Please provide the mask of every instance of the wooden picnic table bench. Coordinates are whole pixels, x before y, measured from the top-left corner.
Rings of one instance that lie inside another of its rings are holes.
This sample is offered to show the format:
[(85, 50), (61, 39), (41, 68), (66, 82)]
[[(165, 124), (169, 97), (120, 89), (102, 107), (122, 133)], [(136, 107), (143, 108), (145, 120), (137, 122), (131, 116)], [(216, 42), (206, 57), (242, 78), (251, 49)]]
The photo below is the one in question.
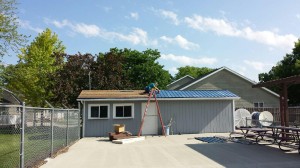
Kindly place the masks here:
[[(300, 155), (299, 137), (300, 128), (291, 127), (279, 126), (265, 126), (268, 128), (272, 129), (272, 133), (271, 137), (275, 138), (274, 139), (274, 143), (278, 143), (279, 148), (284, 151), (290, 150), (291, 149), (295, 149), (299, 151), (298, 152)], [(287, 148), (291, 148), (289, 149), (285, 149)], [(264, 135), (267, 136), (269, 135)]]
[(230, 133), (229, 137), (230, 135), (230, 138), (234, 137), (232, 135), (238, 134), (239, 135), (244, 135), (242, 136), (246, 139), (247, 138), (252, 138), (257, 139), (257, 136), (261, 133), (266, 133), (266, 132), (271, 130), (266, 128), (265, 128), (249, 127), (241, 127), (236, 129), (241, 131), (242, 132), (237, 132), (235, 131)]

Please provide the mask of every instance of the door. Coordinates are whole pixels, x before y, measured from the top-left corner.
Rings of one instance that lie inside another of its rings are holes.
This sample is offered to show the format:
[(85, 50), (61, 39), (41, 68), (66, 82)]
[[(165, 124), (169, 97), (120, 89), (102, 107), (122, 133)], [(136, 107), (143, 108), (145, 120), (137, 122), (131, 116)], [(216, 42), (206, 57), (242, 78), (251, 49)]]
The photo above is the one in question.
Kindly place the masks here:
[[(158, 118), (156, 104), (157, 103), (153, 102), (149, 104), (148, 108), (147, 113), (144, 119), (144, 122), (142, 130), (142, 135), (157, 135), (158, 133)], [(142, 103), (142, 118), (143, 116), (145, 111), (146, 105), (148, 103)]]

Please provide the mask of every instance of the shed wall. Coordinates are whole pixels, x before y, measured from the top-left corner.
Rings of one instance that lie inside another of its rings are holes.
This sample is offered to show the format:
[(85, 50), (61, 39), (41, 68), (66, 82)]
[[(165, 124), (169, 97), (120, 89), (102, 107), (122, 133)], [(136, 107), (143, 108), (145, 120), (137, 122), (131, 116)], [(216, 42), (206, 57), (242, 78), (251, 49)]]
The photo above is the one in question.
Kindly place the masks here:
[(233, 100), (220, 100), (210, 101), (212, 100), (204, 101), (193, 101), (183, 101), (179, 102), (173, 101), (160, 101), (160, 107), (164, 124), (167, 125), (170, 121), (172, 117), (173, 123), (170, 129), (170, 135), (173, 131), (173, 134), (207, 133), (228, 132), (233, 131)]
[[(127, 102), (122, 101), (114, 102), (106, 102), (100, 101), (102, 102), (86, 102), (85, 105), (85, 120), (84, 133), (84, 137), (91, 137), (108, 136), (108, 132), (113, 132), (114, 130), (113, 124), (125, 124), (125, 131), (129, 131), (133, 134), (137, 134), (139, 130), (141, 118), (141, 102)], [(122, 103), (134, 103), (134, 118), (130, 119), (113, 119), (113, 104), (119, 104)], [(109, 104), (110, 106), (110, 110), (109, 119), (88, 119), (88, 104)]]
[[(170, 134), (188, 134), (222, 132), (229, 132), (233, 131), (233, 100), (194, 100), (168, 101), (160, 100), (159, 103), (161, 113), (164, 124), (167, 125), (172, 117), (174, 122), (171, 128)], [(125, 130), (131, 132), (134, 136), (138, 133), (142, 116), (141, 113), (141, 104), (145, 101), (108, 102), (104, 102), (85, 102), (84, 127), (84, 137), (91, 137), (108, 136), (108, 132), (113, 132), (113, 124), (125, 124)], [(117, 103), (134, 103), (134, 119), (113, 119), (113, 104)], [(88, 104), (94, 104), (98, 103), (101, 104), (110, 104), (110, 119), (88, 119)], [(158, 131), (160, 135), (162, 129), (158, 119)]]

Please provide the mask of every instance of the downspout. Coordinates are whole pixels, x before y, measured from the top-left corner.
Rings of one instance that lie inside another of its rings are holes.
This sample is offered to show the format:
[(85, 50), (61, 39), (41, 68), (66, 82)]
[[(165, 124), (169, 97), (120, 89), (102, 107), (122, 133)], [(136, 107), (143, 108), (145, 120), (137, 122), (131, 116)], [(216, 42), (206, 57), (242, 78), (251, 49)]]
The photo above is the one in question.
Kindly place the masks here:
[[(234, 123), (235, 119), (235, 114), (234, 116), (235, 108), (235, 101), (233, 98), (232, 103), (232, 117), (233, 115), (232, 119), (233, 117), (232, 124), (233, 128), (232, 129), (234, 132), (235, 130), (236, 132)], [(246, 121), (247, 123), (247, 118)]]
[(84, 101), (82, 101), (83, 103), (82, 117), (83, 120), (82, 125), (82, 136), (84, 139), (85, 135), (85, 113), (86, 115), (85, 111), (86, 107), (86, 102)]

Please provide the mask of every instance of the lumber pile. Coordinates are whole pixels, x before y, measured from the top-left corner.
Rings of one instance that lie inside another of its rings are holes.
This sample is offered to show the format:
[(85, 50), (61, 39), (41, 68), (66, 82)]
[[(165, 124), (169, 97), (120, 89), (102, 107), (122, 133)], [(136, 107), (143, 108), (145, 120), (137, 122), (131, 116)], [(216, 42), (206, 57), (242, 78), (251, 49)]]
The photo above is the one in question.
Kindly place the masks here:
[(114, 126), (114, 132), (109, 132), (109, 139), (110, 141), (122, 139), (126, 139), (131, 138), (131, 134), (132, 135), (130, 132), (126, 131), (125, 130), (125, 125), (123, 124), (116, 124), (112, 125)]

